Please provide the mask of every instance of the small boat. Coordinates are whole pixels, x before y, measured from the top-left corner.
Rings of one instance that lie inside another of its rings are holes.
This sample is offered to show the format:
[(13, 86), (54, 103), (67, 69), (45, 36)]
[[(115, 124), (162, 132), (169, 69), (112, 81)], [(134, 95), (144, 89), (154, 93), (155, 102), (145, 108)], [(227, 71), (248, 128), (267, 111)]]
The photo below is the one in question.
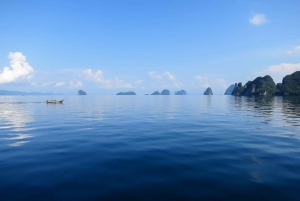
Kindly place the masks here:
[(53, 100), (47, 100), (46, 103), (49, 104), (62, 104), (64, 100), (65, 99), (59, 101)]

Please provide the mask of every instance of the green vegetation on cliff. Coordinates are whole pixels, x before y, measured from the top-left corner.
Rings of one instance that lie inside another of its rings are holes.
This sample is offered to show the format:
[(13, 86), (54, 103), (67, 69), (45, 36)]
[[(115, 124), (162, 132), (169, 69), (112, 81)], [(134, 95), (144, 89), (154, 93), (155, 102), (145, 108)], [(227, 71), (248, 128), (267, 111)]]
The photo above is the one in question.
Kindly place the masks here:
[(267, 75), (263, 77), (258, 77), (254, 80), (252, 81), (248, 81), (244, 87), (244, 90), (242, 91), (241, 95), (271, 95), (275, 94), (276, 90), (276, 86), (275, 83), (272, 78), (268, 75)]
[(238, 96), (241, 95), (242, 91), (243, 93), (244, 87), (242, 85), (241, 81), (240, 83), (236, 84), (235, 85), (234, 91), (233, 89), (231, 96), (232, 95)]
[(283, 95), (300, 95), (300, 71), (297, 71), (293, 73), (293, 74), (285, 76), (283, 79), (282, 85), (282, 89)]

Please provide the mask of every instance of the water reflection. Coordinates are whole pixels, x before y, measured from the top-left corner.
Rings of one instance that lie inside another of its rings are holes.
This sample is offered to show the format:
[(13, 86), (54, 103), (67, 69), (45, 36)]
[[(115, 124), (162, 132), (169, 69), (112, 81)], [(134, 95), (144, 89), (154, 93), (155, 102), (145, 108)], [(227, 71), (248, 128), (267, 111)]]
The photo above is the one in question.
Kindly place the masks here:
[(276, 97), (272, 96), (270, 97), (258, 96), (260, 97), (255, 96), (251, 97), (242, 97), (236, 96), (238, 97), (234, 97), (234, 101), (231, 105), (238, 111), (247, 111), (245, 112), (251, 111), (255, 113), (255, 116), (262, 117), (272, 117), (273, 113), (274, 113), (273, 108), (274, 110), (275, 101)]
[(291, 126), (300, 126), (300, 97), (295, 96), (291, 96), (289, 97), (283, 97), (281, 103), (282, 105), (281, 110), (282, 108), (283, 119)]
[(294, 96), (285, 97), (267, 96), (253, 96), (251, 97), (237, 96), (233, 97), (234, 101), (229, 101), (229, 107), (232, 107), (234, 110), (231, 112), (235, 115), (243, 115), (252, 116), (257, 118), (255, 122), (268, 124), (271, 123), (276, 126), (283, 127), (296, 126), (300, 126), (300, 97)]
[[(27, 104), (23, 102), (19, 102), (16, 97), (10, 96), (12, 97), (1, 97), (0, 105), (1, 109), (0, 118), (0, 123), (1, 121), (0, 128), (2, 130), (6, 132), (1, 132), (1, 138), (9, 141), (9, 146), (20, 146), (30, 141), (27, 140), (33, 136), (30, 134), (25, 134), (25, 133), (28, 129), (27, 130), (27, 125), (28, 123), (33, 121), (32, 115), (30, 110), (26, 110), (24, 106)], [(7, 136), (2, 136), (5, 135)]]

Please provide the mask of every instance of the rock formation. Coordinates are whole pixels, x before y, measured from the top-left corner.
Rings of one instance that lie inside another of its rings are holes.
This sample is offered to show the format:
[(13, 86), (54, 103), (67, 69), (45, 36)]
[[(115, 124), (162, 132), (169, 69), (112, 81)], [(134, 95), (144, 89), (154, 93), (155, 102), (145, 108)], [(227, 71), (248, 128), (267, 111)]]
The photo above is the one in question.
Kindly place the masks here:
[(247, 96), (254, 95), (271, 95), (275, 94), (278, 90), (277, 91), (275, 83), (273, 80), (269, 75), (267, 75), (263, 77), (258, 77), (254, 80), (252, 81), (248, 81), (243, 87), (242, 84), (243, 83), (235, 84), (235, 87), (232, 93), (232, 95), (238, 96), (241, 95)]
[(168, 89), (164, 89), (161, 93), (161, 95), (170, 95), (170, 91)]
[(235, 85), (233, 84), (229, 86), (225, 92), (224, 95), (231, 95), (235, 87)]
[(132, 91), (128, 91), (130, 92), (120, 92), (115, 95), (136, 95), (136, 93)]
[(282, 85), (282, 95), (300, 95), (300, 71), (296, 71), (290, 75), (288, 75), (283, 78)]
[(268, 75), (267, 75), (263, 77), (258, 77), (254, 80), (253, 81), (249, 81), (245, 84), (243, 92), (242, 91), (241, 95), (271, 95), (275, 94), (276, 90), (276, 86), (275, 83), (272, 78)]
[(212, 90), (209, 86), (204, 93), (204, 95), (213, 95), (213, 94)]
[(184, 90), (179, 90), (181, 91), (177, 91), (176, 90), (175, 95), (186, 95), (186, 91)]
[(240, 83), (236, 84), (238, 83), (235, 83), (235, 87), (231, 95), (233, 95), (237, 96), (241, 95), (242, 91), (243, 93), (244, 87), (242, 85), (241, 81)]
[(78, 95), (87, 95), (85, 91), (81, 90), (79, 90), (78, 93)]
[(162, 95), (157, 91), (156, 91), (151, 94), (152, 95)]

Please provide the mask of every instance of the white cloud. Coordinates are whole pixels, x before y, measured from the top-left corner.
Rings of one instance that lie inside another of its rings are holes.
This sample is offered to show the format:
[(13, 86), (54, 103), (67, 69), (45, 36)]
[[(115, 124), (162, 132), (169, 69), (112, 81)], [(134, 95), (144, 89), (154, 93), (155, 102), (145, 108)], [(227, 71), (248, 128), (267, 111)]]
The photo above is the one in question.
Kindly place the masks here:
[(16, 52), (12, 53), (13, 52), (9, 53), (8, 57), (10, 60), (10, 67), (4, 67), (1, 73), (1, 70), (0, 73), (0, 84), (10, 83), (18, 80), (22, 78), (26, 78), (29, 79), (34, 71), (34, 70), (26, 61), (26, 57), (20, 52)]
[(180, 82), (176, 81), (176, 79), (174, 75), (167, 71), (162, 74), (166, 77), (167, 77), (168, 80), (172, 82), (173, 87), (178, 88), (183, 87), (181, 86), (185, 86)]
[(54, 83), (52, 82), (46, 82), (48, 83), (44, 83), (40, 86), (44, 87), (48, 86)]
[(271, 73), (275, 73), (280, 74), (284, 76), (288, 74), (292, 74), (294, 72), (298, 70), (300, 70), (300, 63), (295, 64), (289, 63), (282, 63), (280, 64), (271, 66), (266, 70)]
[(170, 87), (179, 88), (185, 85), (182, 84), (182, 83), (176, 80), (175, 76), (168, 71), (166, 71), (160, 75), (158, 74), (154, 71), (151, 71), (147, 73), (151, 76), (149, 77), (156, 79), (160, 86), (166, 88)]
[(83, 73), (86, 77), (86, 79), (96, 82), (102, 82), (103, 80), (103, 72), (100, 70), (99, 70), (95, 73), (93, 74), (92, 70), (90, 69), (86, 69), (88, 70), (83, 71)]
[(120, 79), (117, 77), (116, 77), (112, 79), (108, 79), (100, 82), (103, 84), (98, 86), (98, 87), (103, 88), (132, 88), (132, 85), (129, 83), (127, 83), (121, 79)]
[(82, 82), (78, 81), (76, 82), (70, 81), (69, 86), (69, 88), (78, 88), (83, 86)]
[(147, 73), (149, 74), (151, 78), (160, 79), (161, 79), (163, 78), (154, 71), (151, 71)]
[(287, 54), (292, 54), (300, 51), (300, 46), (295, 47), (293, 50), (291, 50), (287, 51)]
[(203, 88), (207, 88), (211, 86), (210, 85), (208, 81), (210, 79), (206, 76), (201, 76), (197, 75), (196, 78), (198, 82)]
[(55, 87), (60, 87), (66, 84), (65, 82), (57, 82), (55, 85)]
[(31, 82), (31, 85), (35, 87), (46, 87), (55, 83), (56, 82), (47, 82), (40, 84), (37, 82)]
[(93, 73), (91, 69), (88, 69), (82, 72), (85, 76), (86, 79), (100, 84), (98, 87), (103, 88), (132, 88), (132, 85), (129, 83), (127, 83), (121, 79), (120, 79), (117, 77), (116, 77), (112, 79), (105, 79), (102, 71), (100, 70), (99, 70), (94, 73)]
[(255, 25), (260, 25), (268, 22), (269, 21), (264, 14), (255, 14), (250, 20), (249, 18), (249, 22)]
[(136, 85), (141, 85), (143, 82), (143, 80), (138, 80), (133, 83)]
[(273, 78), (275, 82), (282, 82), (282, 78), (287, 75), (289, 75), (295, 72), (300, 70), (300, 63), (293, 64), (291, 63), (280, 63), (282, 64), (274, 65), (269, 67), (265, 70), (261, 72), (255, 74), (259, 74), (260, 76), (265, 75), (269, 75)]
[(164, 77), (165, 75), (169, 80), (174, 81), (176, 80), (175, 76), (170, 73), (170, 72), (167, 71), (163, 73)]

